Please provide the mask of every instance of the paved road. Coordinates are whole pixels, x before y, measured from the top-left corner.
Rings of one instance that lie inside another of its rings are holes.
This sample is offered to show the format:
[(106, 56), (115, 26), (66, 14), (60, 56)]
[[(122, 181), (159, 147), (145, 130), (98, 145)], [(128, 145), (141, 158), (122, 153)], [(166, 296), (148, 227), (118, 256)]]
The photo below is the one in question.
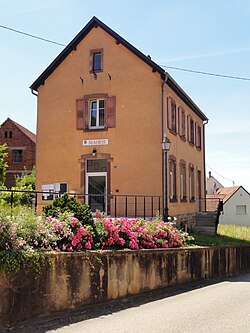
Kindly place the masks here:
[(106, 314), (98, 314), (89, 319), (83, 320), (78, 312), (78, 320), (71, 324), (62, 323), (55, 328), (46, 329), (45, 325), (40, 332), (33, 327), (33, 332), (54, 333), (118, 333), (136, 333), (140, 332), (147, 333), (169, 333), (197, 333), (229, 333), (233, 332), (242, 333), (250, 333), (250, 274), (248, 274), (222, 282), (192, 290), (179, 291), (169, 296), (166, 295), (162, 298), (146, 303), (141, 300), (139, 302), (135, 300), (134, 304), (128, 304), (127, 309), (124, 305), (127, 301), (120, 301), (121, 307), (117, 306), (112, 310), (106, 311)]

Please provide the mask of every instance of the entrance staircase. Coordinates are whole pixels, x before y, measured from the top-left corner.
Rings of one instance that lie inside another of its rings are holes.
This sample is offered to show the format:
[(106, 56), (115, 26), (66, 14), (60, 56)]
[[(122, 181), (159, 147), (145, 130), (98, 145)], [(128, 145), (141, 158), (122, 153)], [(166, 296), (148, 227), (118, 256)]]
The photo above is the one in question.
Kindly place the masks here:
[(218, 212), (216, 211), (212, 211), (214, 212), (198, 212), (196, 215), (196, 219), (195, 228), (194, 226), (195, 231), (204, 234), (211, 235), (215, 235), (217, 234), (218, 216)]
[(219, 219), (220, 215), (223, 210), (223, 201), (219, 198), (215, 198), (217, 197), (210, 198), (206, 197), (205, 202), (206, 203), (204, 211), (199, 211), (201, 212), (196, 213), (196, 220), (194, 228), (195, 231), (201, 233), (211, 235), (216, 235), (217, 233), (217, 228), (219, 223)]

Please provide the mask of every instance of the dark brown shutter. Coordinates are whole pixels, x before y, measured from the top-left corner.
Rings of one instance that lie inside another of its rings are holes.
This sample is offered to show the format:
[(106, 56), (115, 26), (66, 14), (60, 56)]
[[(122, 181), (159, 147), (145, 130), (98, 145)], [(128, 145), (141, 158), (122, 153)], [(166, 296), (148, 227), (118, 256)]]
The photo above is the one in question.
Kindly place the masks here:
[(198, 125), (195, 121), (194, 128), (194, 143), (197, 147), (197, 137)]
[(112, 97), (107, 97), (106, 102), (106, 126), (110, 128), (115, 127), (116, 125), (116, 97), (114, 96), (110, 96)]
[(86, 119), (85, 110), (85, 100), (83, 99), (80, 99), (76, 100), (76, 129), (78, 130), (82, 130), (86, 128), (86, 124), (85, 117)]

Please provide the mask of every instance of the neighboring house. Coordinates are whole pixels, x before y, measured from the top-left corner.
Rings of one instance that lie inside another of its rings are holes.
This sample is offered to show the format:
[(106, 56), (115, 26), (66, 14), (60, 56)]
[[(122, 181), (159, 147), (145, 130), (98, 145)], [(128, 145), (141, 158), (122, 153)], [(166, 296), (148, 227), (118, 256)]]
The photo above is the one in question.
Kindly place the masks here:
[(8, 147), (8, 156), (6, 159), (8, 166), (6, 173), (6, 179), (5, 184), (8, 189), (15, 185), (15, 176), (22, 176), (26, 172), (30, 173), (35, 165), (36, 145), (36, 138), (35, 134), (9, 118), (0, 126), (0, 143), (6, 143)]
[(250, 194), (241, 186), (237, 186), (233, 187), (227, 187), (219, 189), (215, 195), (219, 196), (223, 201), (223, 212), (220, 217), (220, 224), (231, 224), (243, 226), (250, 226)]
[[(95, 209), (98, 205), (88, 200), (90, 194), (110, 194), (114, 196), (98, 204), (100, 209), (112, 214), (115, 195), (134, 194), (163, 196), (163, 164), (165, 160), (161, 144), (166, 135), (170, 140), (171, 146), (166, 163), (167, 171), (167, 185), (169, 214), (183, 217), (194, 216), (199, 209), (200, 198), (205, 198), (205, 148), (204, 137), (205, 125), (208, 120), (204, 114), (167, 72), (94, 16), (83, 29), (68, 45), (38, 78), (31, 86), (32, 93), (38, 95), (37, 156), (37, 190), (56, 190), (88, 194), (83, 198)], [(47, 204), (52, 199), (51, 195), (38, 196), (38, 207)]]
[(209, 175), (206, 181), (206, 193), (209, 194), (214, 194), (216, 193), (218, 189), (223, 188), (223, 185), (220, 183), (212, 176), (211, 171), (209, 171)]

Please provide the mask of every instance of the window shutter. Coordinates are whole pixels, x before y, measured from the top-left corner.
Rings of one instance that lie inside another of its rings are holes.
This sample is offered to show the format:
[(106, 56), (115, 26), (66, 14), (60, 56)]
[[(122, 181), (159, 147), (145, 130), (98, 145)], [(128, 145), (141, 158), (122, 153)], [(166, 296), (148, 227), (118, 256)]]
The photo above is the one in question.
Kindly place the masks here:
[(81, 130), (86, 129), (86, 117), (85, 104), (85, 100), (83, 99), (80, 99), (76, 100), (76, 128), (77, 130)]
[(178, 117), (177, 115), (178, 121), (178, 132), (181, 137), (182, 133), (182, 110), (179, 106), (178, 109)]
[(116, 97), (114, 96), (110, 96), (112, 97), (107, 97), (106, 102), (107, 103), (106, 108), (106, 125), (108, 128), (112, 128), (116, 126)]
[(198, 126), (196, 122), (195, 121), (194, 128), (194, 143), (197, 147), (197, 134)]

